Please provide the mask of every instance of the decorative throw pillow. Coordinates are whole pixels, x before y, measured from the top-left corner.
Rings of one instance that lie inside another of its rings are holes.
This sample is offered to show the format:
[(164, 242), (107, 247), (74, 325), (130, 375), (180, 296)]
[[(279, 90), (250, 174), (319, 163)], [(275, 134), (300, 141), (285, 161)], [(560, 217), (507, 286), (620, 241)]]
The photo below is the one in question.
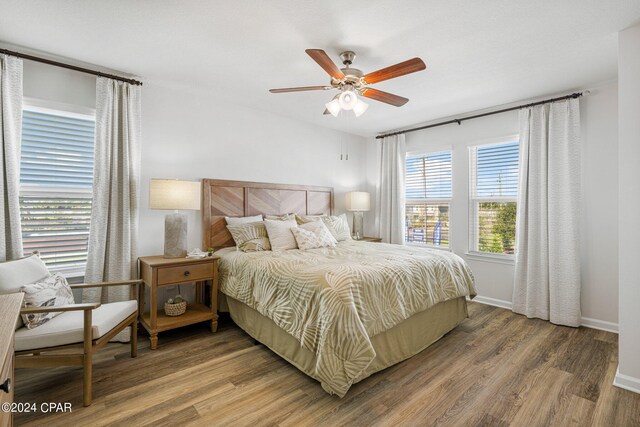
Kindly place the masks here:
[(338, 242), (352, 239), (351, 235), (351, 231), (348, 222), (346, 214), (343, 214), (339, 216), (326, 216), (321, 218), (333, 236)]
[(337, 243), (336, 241), (322, 221), (315, 221), (303, 224), (297, 227), (292, 227), (291, 230), (295, 237), (298, 247), (303, 250), (325, 247), (334, 247)]
[(262, 215), (255, 215), (257, 216), (239, 217), (225, 217), (226, 224), (229, 225), (237, 225), (242, 224), (259, 222), (263, 220)]
[(265, 219), (268, 220), (275, 220), (284, 221), (291, 220), (295, 220), (295, 214), (285, 214), (283, 215), (265, 215)]
[(295, 214), (295, 216), (296, 220), (299, 225), (311, 222), (319, 221), (322, 218), (328, 216), (323, 214), (319, 215), (301, 215)]
[(227, 228), (230, 232), (236, 244), (237, 248), (245, 252), (264, 251), (272, 250), (271, 247), (264, 222), (260, 221), (260, 222), (247, 223), (235, 225), (227, 225)]
[(265, 219), (264, 223), (266, 228), (272, 251), (277, 251), (295, 249), (298, 247), (294, 236), (291, 229), (297, 227), (296, 219), (282, 220), (273, 220)]
[[(55, 273), (50, 276), (37, 282), (21, 286), (20, 290), (25, 293), (24, 302), (24, 307), (53, 307), (74, 304), (74, 298), (70, 287), (63, 275), (59, 273)], [(47, 322), (53, 318), (61, 314), (61, 312), (49, 312), (51, 313), (22, 314), (22, 319), (25, 325), (28, 329), (33, 329)]]

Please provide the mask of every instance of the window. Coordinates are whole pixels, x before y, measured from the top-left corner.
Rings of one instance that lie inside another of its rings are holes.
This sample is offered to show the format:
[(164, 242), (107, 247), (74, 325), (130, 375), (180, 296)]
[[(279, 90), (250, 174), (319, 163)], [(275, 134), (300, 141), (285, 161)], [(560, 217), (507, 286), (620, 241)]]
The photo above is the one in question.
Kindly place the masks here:
[(471, 181), (470, 194), (471, 198), (470, 211), (471, 251), (509, 255), (514, 254), (515, 246), (515, 229), (518, 182), (519, 141), (510, 140), (510, 142), (470, 147)]
[(20, 203), (23, 246), (25, 254), (37, 250), (51, 271), (57, 271), (69, 276), (83, 275), (86, 263), (92, 198), (95, 117), (88, 115), (83, 115), (62, 111), (46, 109), (25, 105), (23, 112), (20, 183)]
[(405, 239), (406, 243), (422, 244), (434, 246), (449, 247), (449, 211), (452, 194), (452, 151), (443, 151), (426, 154), (407, 156), (406, 163), (405, 226)]

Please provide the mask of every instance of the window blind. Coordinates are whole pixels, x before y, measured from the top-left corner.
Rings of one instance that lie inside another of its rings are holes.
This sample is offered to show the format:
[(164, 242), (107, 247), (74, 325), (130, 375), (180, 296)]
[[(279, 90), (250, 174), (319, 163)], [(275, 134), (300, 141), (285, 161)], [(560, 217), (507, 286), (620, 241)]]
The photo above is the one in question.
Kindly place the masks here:
[(24, 109), (23, 122), (20, 177), (21, 183), (20, 204), (24, 253), (40, 251), (41, 257), (52, 271), (60, 271), (69, 275), (83, 274), (86, 261), (91, 209), (93, 177), (95, 121), (60, 112), (53, 113)]
[(493, 145), (475, 147), (475, 198), (487, 197), (491, 198), (498, 197), (508, 197), (513, 198), (517, 196), (518, 176), (519, 141)]
[(442, 151), (444, 152), (431, 153), (424, 155), (412, 156), (408, 156), (406, 160), (406, 179), (405, 183), (406, 199), (449, 199), (452, 195), (452, 158), (451, 151)]

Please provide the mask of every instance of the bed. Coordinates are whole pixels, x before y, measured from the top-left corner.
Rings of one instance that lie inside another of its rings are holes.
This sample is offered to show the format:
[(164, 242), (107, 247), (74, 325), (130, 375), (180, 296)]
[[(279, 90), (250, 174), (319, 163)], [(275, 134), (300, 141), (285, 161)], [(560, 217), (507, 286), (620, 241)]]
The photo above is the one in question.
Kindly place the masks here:
[(340, 242), (336, 247), (307, 250), (244, 252), (235, 250), (233, 239), (226, 229), (224, 217), (290, 213), (312, 215), (333, 213), (333, 188), (327, 187), (303, 186), (220, 180), (204, 180), (204, 223), (205, 247), (214, 247), (219, 256), (219, 282), (222, 306), (228, 310), (234, 322), (254, 338), (319, 382), (326, 391), (343, 397), (351, 386), (374, 373), (417, 354), (451, 330), (467, 317), (466, 296), (475, 297), (472, 274), (463, 260), (450, 252), (405, 246), (353, 241)]

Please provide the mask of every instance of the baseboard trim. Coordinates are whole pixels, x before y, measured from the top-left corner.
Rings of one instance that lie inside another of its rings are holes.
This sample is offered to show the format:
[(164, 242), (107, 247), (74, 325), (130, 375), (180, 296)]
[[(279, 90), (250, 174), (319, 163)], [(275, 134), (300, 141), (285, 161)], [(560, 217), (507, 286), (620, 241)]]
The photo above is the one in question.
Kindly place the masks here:
[(512, 309), (512, 302), (508, 301), (477, 295), (472, 301), (477, 302), (483, 304), (502, 308), (510, 310)]
[(619, 373), (619, 367), (618, 367), (613, 383), (614, 386), (636, 393), (640, 394), (640, 379)]
[[(581, 326), (593, 329), (601, 330), (618, 334), (618, 324), (616, 323), (590, 318), (582, 317), (581, 320)], [(474, 302), (506, 309), (511, 310), (512, 308), (512, 302), (478, 295), (473, 300)]]
[(591, 318), (581, 317), (581, 326), (604, 331), (615, 333), (617, 334), (619, 330), (617, 323), (609, 322)]

